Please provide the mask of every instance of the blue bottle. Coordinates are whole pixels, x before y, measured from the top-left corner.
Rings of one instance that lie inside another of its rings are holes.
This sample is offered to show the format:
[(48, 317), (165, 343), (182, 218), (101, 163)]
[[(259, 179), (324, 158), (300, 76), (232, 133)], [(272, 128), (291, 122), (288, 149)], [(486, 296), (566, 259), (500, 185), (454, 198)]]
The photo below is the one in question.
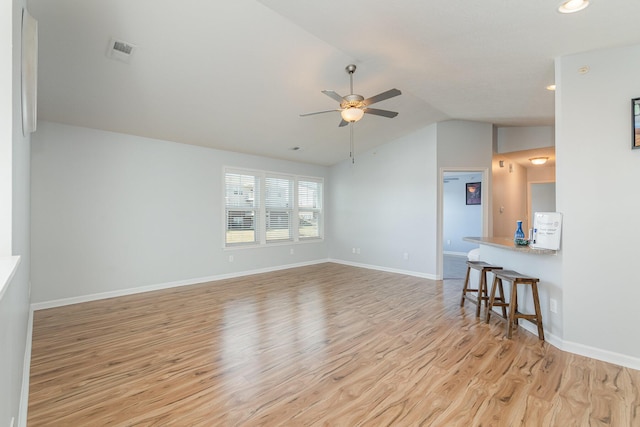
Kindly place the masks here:
[(519, 220), (517, 222), (517, 228), (514, 235), (514, 240), (517, 244), (519, 240), (520, 241), (524, 240), (525, 236), (522, 227), (522, 222), (523, 221)]

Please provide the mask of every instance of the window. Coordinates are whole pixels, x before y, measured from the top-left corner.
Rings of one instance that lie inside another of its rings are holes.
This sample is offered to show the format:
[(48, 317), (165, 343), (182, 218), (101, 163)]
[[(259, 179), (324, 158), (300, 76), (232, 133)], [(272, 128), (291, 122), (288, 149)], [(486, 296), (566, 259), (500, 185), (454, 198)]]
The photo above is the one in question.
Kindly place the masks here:
[(288, 242), (296, 242), (322, 238), (322, 192), (323, 180), (319, 178), (300, 177), (290, 175), (274, 174), (266, 172), (225, 168), (225, 248), (244, 245), (257, 245)]
[(293, 240), (292, 222), (293, 202), (293, 180), (288, 178), (267, 176), (265, 180), (265, 191), (266, 195), (265, 199), (266, 215), (266, 242)]
[(298, 234), (301, 239), (308, 238), (316, 238), (320, 237), (320, 228), (319, 224), (321, 215), (321, 194), (322, 184), (320, 181), (298, 180)]
[(225, 173), (225, 214), (226, 222), (225, 245), (255, 243), (259, 242), (257, 233), (258, 225), (260, 199), (259, 194), (260, 184), (259, 177), (251, 174), (231, 173)]

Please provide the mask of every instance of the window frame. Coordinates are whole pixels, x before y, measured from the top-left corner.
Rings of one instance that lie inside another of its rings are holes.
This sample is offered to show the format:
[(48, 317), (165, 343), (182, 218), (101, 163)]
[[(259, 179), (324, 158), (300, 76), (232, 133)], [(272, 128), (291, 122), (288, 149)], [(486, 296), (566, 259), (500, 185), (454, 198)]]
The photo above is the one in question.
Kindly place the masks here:
[[(222, 228), (223, 232), (222, 241), (223, 249), (233, 249), (262, 247), (313, 242), (319, 242), (324, 240), (324, 178), (283, 173), (236, 167), (224, 166), (222, 172)], [(258, 199), (255, 206), (245, 210), (253, 210), (257, 216), (254, 220), (255, 240), (250, 242), (227, 242), (229, 229), (228, 224), (228, 211), (230, 207), (227, 200), (227, 174), (233, 174), (253, 176), (258, 184), (254, 200)], [(291, 182), (290, 189), (293, 193), (290, 199), (290, 207), (267, 206), (267, 182), (269, 178), (287, 180)], [(276, 212), (285, 211), (289, 213), (289, 238), (277, 239), (268, 239), (267, 232), (269, 224), (267, 217), (269, 211)], [(315, 182), (319, 185), (316, 208), (299, 207), (299, 182)], [(300, 236), (300, 219), (299, 215), (301, 211), (317, 213), (318, 217), (318, 236)]]

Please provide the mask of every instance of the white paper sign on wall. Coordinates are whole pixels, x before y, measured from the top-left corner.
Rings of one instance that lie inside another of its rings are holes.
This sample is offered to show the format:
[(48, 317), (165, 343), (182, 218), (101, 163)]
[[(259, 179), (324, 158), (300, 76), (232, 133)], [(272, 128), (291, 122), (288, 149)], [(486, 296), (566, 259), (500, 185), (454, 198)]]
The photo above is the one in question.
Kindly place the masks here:
[(536, 212), (534, 215), (534, 241), (531, 245), (532, 248), (558, 250), (560, 247), (560, 242), (562, 222), (562, 214), (557, 212)]

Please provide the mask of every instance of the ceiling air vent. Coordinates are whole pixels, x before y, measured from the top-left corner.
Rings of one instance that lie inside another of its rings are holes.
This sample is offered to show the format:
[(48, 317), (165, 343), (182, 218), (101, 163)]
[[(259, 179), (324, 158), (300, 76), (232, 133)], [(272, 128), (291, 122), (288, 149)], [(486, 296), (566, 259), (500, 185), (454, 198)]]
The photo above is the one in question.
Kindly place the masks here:
[(129, 63), (134, 51), (136, 46), (128, 42), (111, 38), (108, 46), (107, 53), (107, 57), (127, 63)]

